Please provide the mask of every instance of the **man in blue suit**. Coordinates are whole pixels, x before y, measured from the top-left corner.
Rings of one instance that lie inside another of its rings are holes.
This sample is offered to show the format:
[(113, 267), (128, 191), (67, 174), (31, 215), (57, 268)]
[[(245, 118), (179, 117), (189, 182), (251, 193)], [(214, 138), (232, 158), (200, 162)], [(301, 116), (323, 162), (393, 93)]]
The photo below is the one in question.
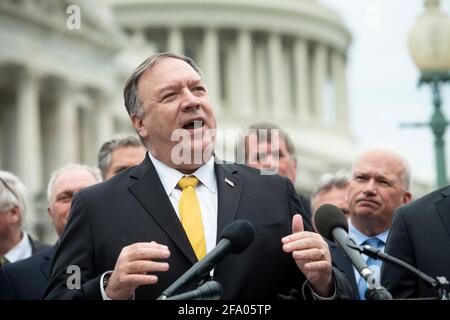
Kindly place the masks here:
[[(42, 298), (48, 283), (53, 259), (57, 245), (54, 246), (27, 259), (18, 262), (6, 265), (0, 269), (0, 299), (37, 300)], [(53, 173), (49, 183), (47, 192), (48, 202), (48, 212), (59, 238), (60, 237), (67, 222), (68, 216), (71, 206), (71, 201), (74, 194), (83, 188), (97, 183), (101, 181), (100, 173), (96, 170), (88, 166), (76, 164), (70, 164), (58, 170)]]

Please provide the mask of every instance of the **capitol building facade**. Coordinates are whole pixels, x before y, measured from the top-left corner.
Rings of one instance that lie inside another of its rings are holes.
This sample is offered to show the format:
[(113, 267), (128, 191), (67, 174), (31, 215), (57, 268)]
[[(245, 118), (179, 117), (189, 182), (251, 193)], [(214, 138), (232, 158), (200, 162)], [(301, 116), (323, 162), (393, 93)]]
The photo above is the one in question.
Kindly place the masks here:
[[(289, 133), (297, 148), (298, 170), (297, 190), (307, 194), (322, 173), (349, 169), (356, 152), (355, 141), (350, 130), (347, 93), (346, 58), (351, 36), (338, 14), (314, 0), (176, 0), (32, 1), (0, 1), (0, 41), (4, 44), (0, 48), (0, 168), (14, 173), (20, 177), (30, 190), (34, 206), (27, 219), (27, 227), (40, 238), (52, 239), (52, 229), (46, 214), (45, 191), (51, 172), (66, 163), (77, 162), (95, 165), (99, 146), (116, 132), (133, 132), (123, 104), (122, 88), (127, 75), (144, 59), (155, 52), (168, 51), (184, 54), (195, 59), (203, 71), (217, 117), (220, 132), (243, 129), (256, 122), (269, 121), (278, 124)], [(234, 160), (233, 148), (224, 147), (218, 150), (218, 155), (228, 160)], [(219, 137), (219, 145), (234, 145), (235, 135), (225, 134)], [(74, 7), (79, 9), (80, 26), (71, 28), (68, 20), (77, 12)]]

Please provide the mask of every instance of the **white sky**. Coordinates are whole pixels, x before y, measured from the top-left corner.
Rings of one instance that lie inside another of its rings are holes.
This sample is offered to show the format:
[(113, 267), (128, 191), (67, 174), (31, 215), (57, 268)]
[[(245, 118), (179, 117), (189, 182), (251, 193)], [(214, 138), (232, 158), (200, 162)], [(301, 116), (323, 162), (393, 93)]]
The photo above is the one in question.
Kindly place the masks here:
[[(434, 183), (435, 179), (435, 165), (433, 136), (430, 128), (416, 128), (400, 129), (398, 124), (408, 122), (424, 122), (430, 119), (432, 111), (431, 89), (425, 85), (418, 89), (417, 84), (419, 73), (410, 56), (408, 45), (408, 34), (418, 15), (424, 12), (423, 0), (319, 0), (339, 12), (354, 37), (349, 50), (348, 63), (349, 99), (352, 127), (360, 148), (382, 144), (396, 149), (410, 161), (413, 171), (413, 175)], [(443, 87), (443, 112), (450, 118), (450, 83)], [(446, 135), (447, 172), (450, 172), (450, 127)], [(441, 0), (441, 8), (450, 15), (450, 0)]]

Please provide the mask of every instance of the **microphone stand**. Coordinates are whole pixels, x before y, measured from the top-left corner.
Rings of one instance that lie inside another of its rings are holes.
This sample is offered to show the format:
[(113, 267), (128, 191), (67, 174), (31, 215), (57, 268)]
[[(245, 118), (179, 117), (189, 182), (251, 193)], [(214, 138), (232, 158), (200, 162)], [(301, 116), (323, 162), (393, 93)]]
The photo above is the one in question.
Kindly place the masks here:
[(196, 289), (161, 299), (162, 300), (220, 300), (222, 293), (222, 287), (219, 282), (213, 280), (209, 280), (201, 285)]
[(360, 246), (350, 242), (346, 244), (352, 248), (366, 255), (375, 259), (380, 259), (387, 262), (392, 263), (405, 269), (409, 271), (417, 276), (426, 283), (430, 286), (434, 288), (437, 292), (439, 296), (440, 300), (450, 300), (450, 285), (448, 281), (445, 277), (436, 277), (436, 279), (433, 278), (403, 261), (399, 259), (389, 255), (383, 252), (379, 249), (374, 248), (368, 245)]

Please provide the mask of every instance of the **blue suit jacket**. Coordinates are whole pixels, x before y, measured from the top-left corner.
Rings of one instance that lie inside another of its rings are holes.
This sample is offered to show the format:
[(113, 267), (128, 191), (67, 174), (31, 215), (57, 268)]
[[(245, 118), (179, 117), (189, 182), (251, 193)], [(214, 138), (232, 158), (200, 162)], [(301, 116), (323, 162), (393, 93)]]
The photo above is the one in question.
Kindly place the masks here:
[(43, 299), (44, 292), (48, 284), (53, 258), (56, 251), (56, 245), (52, 247), (24, 260), (14, 263), (6, 265), (2, 268), (0, 268), (0, 299), (34, 300), (38, 300)]

